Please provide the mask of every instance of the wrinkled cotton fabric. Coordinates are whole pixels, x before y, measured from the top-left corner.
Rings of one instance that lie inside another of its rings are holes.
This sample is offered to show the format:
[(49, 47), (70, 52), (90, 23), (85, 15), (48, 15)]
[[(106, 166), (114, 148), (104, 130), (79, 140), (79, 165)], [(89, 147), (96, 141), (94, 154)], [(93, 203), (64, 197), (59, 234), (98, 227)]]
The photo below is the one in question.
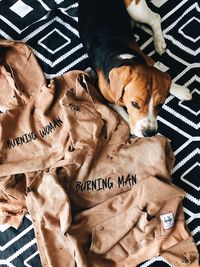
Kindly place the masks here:
[(0, 147), (0, 176), (0, 221), (18, 228), (24, 215), (28, 211), (31, 215), (41, 259), (43, 266), (67, 267), (76, 266), (80, 267), (89, 266), (95, 267), (110, 266), (122, 267), (135, 266), (150, 258), (161, 255), (175, 266), (199, 266), (198, 252), (185, 223), (182, 205), (184, 195), (183, 191), (170, 184), (171, 178), (170, 174), (174, 161), (174, 157), (169, 142), (166, 138), (159, 136), (148, 138), (129, 138), (129, 127), (116, 113), (104, 104), (99, 94), (90, 82), (86, 73), (81, 71), (72, 71), (52, 80), (48, 84), (30, 48), (20, 42), (0, 40), (0, 47), (7, 48), (0, 66), (0, 80), (2, 93), (0, 97)]

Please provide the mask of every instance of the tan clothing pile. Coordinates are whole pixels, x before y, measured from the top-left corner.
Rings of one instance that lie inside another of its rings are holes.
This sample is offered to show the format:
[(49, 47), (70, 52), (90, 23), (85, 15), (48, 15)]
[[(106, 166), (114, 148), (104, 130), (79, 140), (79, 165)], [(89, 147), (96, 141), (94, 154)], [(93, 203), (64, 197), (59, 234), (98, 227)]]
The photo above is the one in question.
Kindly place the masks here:
[(80, 71), (72, 71), (51, 81), (48, 85), (43, 74), (30, 49), (24, 43), (1, 40), (0, 47), (7, 47), (4, 59), (0, 66), (0, 82), (1, 86), (0, 107), (1, 112), (0, 117), (0, 176), (0, 223), (7, 223), (17, 228), (26, 212), (30, 213), (33, 223), (41, 259), (43, 266), (64, 267), (104, 267), (133, 267), (150, 258), (161, 255), (175, 266), (188, 266), (195, 267), (199, 266), (198, 252), (190, 234), (185, 224), (182, 203), (184, 192), (170, 184), (170, 172), (174, 162), (174, 158), (169, 142), (163, 137), (158, 136), (150, 138), (129, 138), (129, 129), (125, 122), (113, 111), (103, 104), (96, 90), (88, 80), (86, 74)]

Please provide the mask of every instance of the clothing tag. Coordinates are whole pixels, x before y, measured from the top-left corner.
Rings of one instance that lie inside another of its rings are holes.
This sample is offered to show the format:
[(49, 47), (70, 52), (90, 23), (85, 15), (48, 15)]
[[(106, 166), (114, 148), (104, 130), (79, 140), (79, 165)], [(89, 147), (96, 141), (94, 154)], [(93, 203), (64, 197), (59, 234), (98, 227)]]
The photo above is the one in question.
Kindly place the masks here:
[(160, 217), (161, 220), (163, 224), (163, 228), (166, 229), (164, 230), (172, 228), (174, 225), (174, 217), (172, 212), (168, 212), (170, 213), (161, 214)]

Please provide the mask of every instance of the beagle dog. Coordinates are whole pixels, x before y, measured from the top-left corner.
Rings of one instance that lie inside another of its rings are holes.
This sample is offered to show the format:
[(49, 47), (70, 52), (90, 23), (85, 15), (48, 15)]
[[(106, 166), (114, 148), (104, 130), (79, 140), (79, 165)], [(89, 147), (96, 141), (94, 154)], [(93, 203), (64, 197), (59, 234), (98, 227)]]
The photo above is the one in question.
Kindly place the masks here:
[(189, 90), (172, 82), (170, 76), (157, 68), (160, 64), (154, 64), (153, 60), (141, 51), (134, 40), (130, 17), (135, 21), (145, 23), (151, 26), (153, 33), (154, 43), (156, 51), (160, 54), (164, 53), (166, 49), (166, 45), (161, 28), (161, 20), (159, 15), (151, 11), (144, 0), (79, 0), (79, 32), (92, 64), (94, 67), (98, 77), (98, 86), (103, 96), (110, 104), (129, 124), (131, 134), (139, 137), (154, 136), (157, 132), (157, 116), (160, 109), (165, 101), (169, 91), (181, 100), (191, 100), (191, 94)]

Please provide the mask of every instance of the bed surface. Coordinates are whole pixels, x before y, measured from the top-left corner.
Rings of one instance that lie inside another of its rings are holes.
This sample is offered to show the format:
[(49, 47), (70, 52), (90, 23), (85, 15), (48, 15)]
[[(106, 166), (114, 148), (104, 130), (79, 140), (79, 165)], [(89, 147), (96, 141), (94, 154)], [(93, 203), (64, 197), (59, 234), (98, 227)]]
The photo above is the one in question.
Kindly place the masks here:
[[(199, 6), (197, 0), (182, 0), (178, 1), (168, 0), (153, 0), (147, 2), (152, 10), (159, 12), (162, 18), (162, 26), (167, 44), (167, 52), (161, 57), (155, 53), (150, 29), (143, 25), (135, 25), (136, 40), (144, 52), (152, 57), (155, 61), (159, 60), (162, 64), (163, 70), (169, 72), (175, 82), (190, 89), (193, 95), (193, 100), (189, 102), (182, 102), (170, 95), (159, 115), (159, 133), (169, 138), (176, 157), (176, 160), (172, 175), (174, 184), (185, 190), (187, 194), (183, 202), (186, 222), (195, 240), (197, 246), (200, 251), (200, 135), (200, 97), (198, 72), (200, 74), (199, 45)], [(87, 55), (79, 39), (77, 14), (78, 4), (77, 0), (39, 0), (35, 1), (23, 0), (0, 0), (0, 38), (6, 39), (21, 40), (29, 45), (33, 50), (43, 71), (48, 79), (55, 77), (69, 70), (76, 69), (84, 70), (90, 65)], [(0, 266), (5, 267), (41, 266), (32, 224), (28, 213), (18, 231), (6, 225), (0, 225)], [(152, 266), (170, 266), (160, 258), (156, 258), (139, 265), (143, 267)]]

